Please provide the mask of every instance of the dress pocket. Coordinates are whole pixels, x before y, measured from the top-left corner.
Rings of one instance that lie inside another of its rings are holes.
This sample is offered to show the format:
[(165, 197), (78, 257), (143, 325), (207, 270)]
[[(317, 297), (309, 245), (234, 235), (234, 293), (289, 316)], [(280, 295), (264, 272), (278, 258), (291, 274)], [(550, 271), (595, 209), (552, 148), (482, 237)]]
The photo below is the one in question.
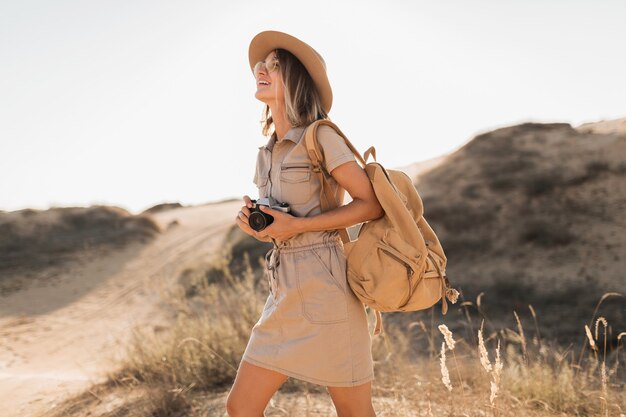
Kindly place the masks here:
[(282, 194), (282, 200), (292, 205), (304, 204), (311, 198), (311, 180), (312, 168), (311, 164), (295, 162), (297, 163), (281, 163), (280, 179)]
[[(319, 324), (327, 324), (343, 322), (348, 320), (346, 293), (346, 287), (341, 282), (345, 282), (344, 271), (330, 248), (325, 247), (318, 250), (314, 249), (301, 252), (296, 258), (296, 277), (298, 289), (302, 304), (302, 311), (304, 316), (309, 322)], [(328, 259), (328, 263), (324, 260)]]

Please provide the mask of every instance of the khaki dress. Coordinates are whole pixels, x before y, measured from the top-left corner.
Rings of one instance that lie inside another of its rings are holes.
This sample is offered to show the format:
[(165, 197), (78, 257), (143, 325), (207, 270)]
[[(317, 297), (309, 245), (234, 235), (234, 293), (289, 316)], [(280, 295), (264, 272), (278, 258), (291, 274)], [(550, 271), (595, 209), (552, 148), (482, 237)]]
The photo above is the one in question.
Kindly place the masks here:
[[(362, 384), (374, 379), (371, 340), (365, 307), (351, 290), (346, 278), (346, 259), (338, 231), (305, 232), (285, 241), (278, 241), (266, 256), (265, 274), (269, 282), (270, 291), (260, 318), (254, 326), (242, 359), (259, 366), (277, 371), (289, 376), (312, 383), (327, 386), (348, 387)], [(267, 144), (260, 147), (254, 181), (259, 190), (259, 197), (272, 196), (278, 201), (290, 203), (292, 215), (299, 217), (313, 216), (321, 213), (319, 180), (313, 172), (304, 141), (304, 127), (293, 127), (280, 142), (273, 135)], [(341, 137), (328, 125), (318, 127), (318, 137), (328, 172), (346, 162), (356, 159)], [(329, 178), (339, 202), (343, 199), (333, 178)]]

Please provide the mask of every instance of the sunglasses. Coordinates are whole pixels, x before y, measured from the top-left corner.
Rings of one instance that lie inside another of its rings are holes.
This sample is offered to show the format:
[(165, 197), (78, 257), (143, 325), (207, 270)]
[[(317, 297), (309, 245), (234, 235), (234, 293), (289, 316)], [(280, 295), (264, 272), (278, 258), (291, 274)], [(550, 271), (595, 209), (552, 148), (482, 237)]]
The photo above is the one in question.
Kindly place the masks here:
[(278, 59), (274, 59), (267, 63), (264, 61), (260, 61), (256, 63), (253, 69), (254, 77), (258, 79), (259, 72), (262, 67), (264, 67), (265, 68), (267, 72), (271, 72), (275, 70), (279, 67), (279, 63)]

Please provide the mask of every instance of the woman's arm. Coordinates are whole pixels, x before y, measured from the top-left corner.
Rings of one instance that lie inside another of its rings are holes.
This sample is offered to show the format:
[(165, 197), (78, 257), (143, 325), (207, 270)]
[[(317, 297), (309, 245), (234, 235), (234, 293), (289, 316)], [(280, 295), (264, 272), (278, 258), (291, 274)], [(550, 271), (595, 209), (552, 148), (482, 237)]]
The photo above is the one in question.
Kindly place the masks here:
[(319, 231), (346, 228), (358, 223), (382, 217), (384, 212), (377, 199), (368, 176), (363, 169), (354, 161), (349, 161), (338, 166), (330, 172), (339, 185), (347, 191), (353, 199), (350, 203), (311, 217), (296, 217), (263, 206), (259, 208), (275, 217), (274, 222), (261, 232), (254, 232), (257, 238), (263, 238), (269, 236), (276, 239), (285, 240), (297, 234), (309, 231)]
[(381, 217), (385, 213), (377, 199), (368, 176), (363, 169), (355, 161), (351, 161), (338, 166), (330, 173), (337, 183), (349, 193), (352, 198), (351, 202), (347, 204), (325, 212), (315, 216), (298, 218), (297, 229), (300, 233), (310, 231), (319, 231), (335, 229), (346, 228), (359, 223)]

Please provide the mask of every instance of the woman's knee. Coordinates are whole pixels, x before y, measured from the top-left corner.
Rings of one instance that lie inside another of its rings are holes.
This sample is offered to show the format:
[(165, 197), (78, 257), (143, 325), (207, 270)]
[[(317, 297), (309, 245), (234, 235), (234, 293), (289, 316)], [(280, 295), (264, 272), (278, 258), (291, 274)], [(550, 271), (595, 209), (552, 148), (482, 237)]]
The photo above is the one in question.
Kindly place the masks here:
[(340, 405), (342, 406), (335, 405), (338, 417), (376, 417), (376, 414), (371, 403), (370, 404), (350, 405)]
[(262, 417), (266, 404), (260, 404), (253, 401), (247, 401), (241, 396), (237, 395), (233, 395), (233, 391), (231, 390), (226, 401), (226, 412), (229, 417)]
[(366, 383), (358, 386), (350, 387), (327, 387), (327, 388), (337, 412), (338, 417), (352, 417), (356, 416), (363, 417), (376, 417), (371, 400), (371, 380)]
[[(249, 409), (244, 402), (235, 398), (235, 396), (229, 395), (226, 402), (226, 412), (229, 417), (252, 417), (255, 410)], [(257, 416), (262, 416), (263, 411)]]
[(261, 417), (266, 406), (273, 395), (287, 378), (287, 376), (280, 373), (251, 364), (245, 361), (243, 361), (235, 379), (233, 386), (230, 391), (226, 401), (226, 411), (230, 417)]

